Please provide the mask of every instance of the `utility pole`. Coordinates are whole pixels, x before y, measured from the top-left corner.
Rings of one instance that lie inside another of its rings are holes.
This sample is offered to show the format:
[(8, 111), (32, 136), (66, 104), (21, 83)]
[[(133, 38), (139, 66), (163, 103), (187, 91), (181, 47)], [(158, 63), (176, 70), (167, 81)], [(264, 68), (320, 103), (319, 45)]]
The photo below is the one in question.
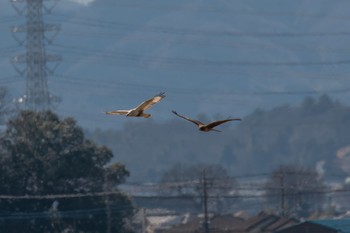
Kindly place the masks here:
[(209, 233), (209, 227), (208, 210), (208, 200), (207, 187), (207, 183), (206, 172), (207, 171), (203, 170), (203, 199), (204, 215), (204, 219), (203, 228), (204, 226), (205, 233)]
[[(51, 55), (46, 53), (45, 45), (46, 43), (50, 44), (60, 29), (60, 25), (46, 24), (45, 25), (43, 17), (44, 13), (49, 14), (57, 2), (59, 0), (10, 0), (13, 6), (20, 15), (24, 15), (26, 18), (26, 24), (12, 27), (11, 32), (20, 45), (25, 47), (26, 51), (24, 54), (18, 55), (12, 58), (12, 63), (19, 74), (26, 77), (26, 93), (23, 97), (19, 99), (19, 102), (25, 104), (25, 108), (35, 111), (49, 110), (53, 101), (58, 103), (59, 99), (51, 96), (48, 89), (47, 78), (48, 74), (52, 74), (57, 66), (58, 62), (62, 60), (61, 56), (57, 55)], [(21, 32), (25, 33), (25, 38), (21, 40), (16, 35), (17, 32)], [(55, 62), (56, 65), (50, 68), (47, 64), (49, 62)], [(48, 31), (54, 32), (50, 37), (44, 33)], [(24, 69), (17, 66), (19, 64), (26, 64)], [(52, 3), (50, 7), (43, 3), (44, 1)]]
[(141, 225), (142, 224), (141, 226), (142, 230), (141, 228), (141, 233), (146, 233), (146, 210), (145, 208), (141, 208), (142, 221)]
[[(109, 195), (107, 194), (105, 195), (106, 213), (106, 233), (111, 233), (112, 228), (111, 213), (110, 202)], [(109, 192), (109, 184), (108, 177), (108, 173), (105, 169), (104, 176), (104, 183), (105, 189), (104, 187), (105, 192)]]
[(285, 184), (284, 179), (284, 175), (282, 172), (279, 176), (280, 180), (280, 205), (281, 215), (284, 216), (285, 216), (285, 191), (284, 182)]

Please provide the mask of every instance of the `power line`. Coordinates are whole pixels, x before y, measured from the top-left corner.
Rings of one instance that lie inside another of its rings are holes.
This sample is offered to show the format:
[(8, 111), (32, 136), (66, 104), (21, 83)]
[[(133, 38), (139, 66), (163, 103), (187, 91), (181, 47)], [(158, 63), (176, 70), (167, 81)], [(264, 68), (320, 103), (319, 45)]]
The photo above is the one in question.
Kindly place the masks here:
[[(106, 216), (106, 208), (83, 208), (85, 209), (63, 210), (57, 210), (58, 216), (63, 219), (66, 218), (73, 219), (71, 218), (82, 219), (87, 218), (91, 218), (91, 214), (95, 217), (102, 216)], [(53, 214), (49, 211), (43, 211), (41, 212), (2, 212), (0, 215), (0, 219), (7, 220), (27, 220), (35, 218), (46, 219), (51, 219)], [(110, 208), (111, 213), (117, 213), (125, 211), (129, 211), (135, 208), (129, 205), (114, 205)], [(169, 196), (168, 197), (162, 196), (152, 196), (151, 198), (164, 199), (162, 198), (172, 199), (175, 197)], [(260, 196), (254, 195), (256, 196), (249, 196), (249, 199), (255, 199), (264, 198), (267, 196)], [(192, 198), (190, 197), (177, 197), (177, 199)], [(141, 198), (147, 198), (146, 196)], [(216, 198), (215, 196), (211, 198)]]
[(350, 88), (332, 89), (320, 90), (298, 91), (299, 90), (291, 91), (253, 91), (247, 92), (227, 91), (221, 92), (210, 90), (198, 90), (197, 88), (185, 89), (161, 86), (155, 85), (131, 83), (127, 83), (111, 81), (95, 80), (91, 78), (82, 79), (80, 78), (64, 75), (55, 75), (56, 77), (60, 77), (60, 80), (51, 80), (61, 85), (75, 85), (79, 86), (83, 85), (92, 88), (117, 88), (123, 86), (130, 88), (143, 90), (147, 89), (151, 91), (156, 90), (165, 90), (180, 94), (201, 95), (214, 94), (218, 95), (233, 96), (253, 96), (276, 95), (316, 95), (328, 93), (329, 94), (341, 94), (350, 92)]
[(0, 24), (3, 23), (13, 22), (17, 20), (17, 19), (21, 19), (17, 16), (9, 16), (5, 17), (1, 17), (0, 20)]
[(133, 3), (127, 2), (129, 3), (113, 2), (114, 3), (109, 2), (108, 4), (104, 4), (103, 6), (108, 7), (113, 6), (129, 8), (142, 9), (154, 10), (158, 10), (179, 11), (200, 12), (217, 13), (221, 13), (219, 14), (226, 13), (231, 15), (233, 14), (237, 16), (246, 15), (260, 16), (283, 17), (298, 17), (322, 19), (349, 20), (350, 18), (348, 15), (329, 15), (322, 13), (305, 13), (301, 12), (281, 11), (273, 11), (251, 10), (247, 10), (243, 9), (237, 10), (236, 9), (232, 10), (225, 5), (225, 8), (220, 8), (218, 4), (212, 5), (204, 5), (186, 6), (188, 5), (182, 6), (166, 4), (161, 5), (159, 4), (156, 5), (147, 3), (146, 4), (141, 2)]
[[(245, 174), (232, 176), (222, 177), (208, 177), (207, 175), (206, 179), (213, 181), (227, 181), (234, 180), (234, 181), (242, 179), (246, 180), (247, 179), (265, 178), (269, 178), (274, 175), (282, 173), (286, 175), (303, 176), (317, 175), (317, 171), (303, 172), (295, 172), (283, 171), (278, 173), (274, 172), (265, 172), (249, 174)], [(169, 181), (149, 184), (142, 181), (136, 182), (138, 181), (124, 183), (126, 184), (124, 185), (135, 185), (145, 187), (162, 187), (178, 185), (184, 185), (188, 184), (189, 185), (196, 184), (200, 183), (200, 178), (192, 179), (194, 178), (188, 178), (186, 179), (180, 178), (178, 179), (173, 179)], [(344, 175), (334, 174), (329, 174), (329, 176), (334, 177), (344, 177)]]
[[(54, 213), (61, 219), (84, 219), (86, 218), (91, 219), (92, 215), (95, 217), (100, 216), (106, 216), (106, 208), (83, 208), (85, 209), (63, 210), (58, 210)], [(37, 219), (52, 219), (54, 214), (50, 211), (34, 212), (19, 212), (15, 211), (13, 212), (4, 212), (0, 213), (0, 220), (29, 220), (34, 218)], [(134, 209), (134, 207), (127, 205), (115, 205), (110, 207), (111, 214), (120, 213), (120, 212), (129, 211)]]
[(222, 67), (230, 68), (232, 66), (245, 66), (249, 67), (254, 66), (262, 67), (285, 66), (314, 66), (343, 65), (350, 64), (350, 60), (324, 61), (307, 61), (303, 62), (299, 61), (257, 61), (245, 61), (217, 60), (186, 58), (174, 57), (154, 56), (150, 56), (141, 54), (127, 53), (116, 53), (106, 52), (94, 50), (73, 46), (55, 45), (65, 49), (70, 49), (69, 53), (76, 53), (86, 55), (100, 56), (106, 58), (113, 58), (119, 61), (134, 63), (157, 63), (171, 65), (176, 65), (201, 67), (205, 67), (210, 66), (223, 68)]
[[(303, 62), (297, 63), (289, 62), (282, 63), (267, 62), (263, 63), (247, 62), (243, 62), (239, 61), (235, 62), (229, 61), (222, 61), (208, 60), (208, 61), (196, 59), (171, 58), (167, 57), (149, 56), (125, 53), (118, 54), (110, 53), (102, 53), (104, 52), (96, 53), (90, 53), (85, 51), (79, 51), (78, 54), (82, 55), (87, 58), (89, 58), (85, 55), (91, 56), (91, 58), (96, 58), (100, 57), (109, 59), (109, 62), (105, 61), (95, 60), (92, 63), (97, 64), (118, 66), (122, 66), (131, 65), (135, 68), (147, 69), (150, 65), (154, 64), (167, 65), (165, 66), (160, 66), (161, 69), (167, 68), (168, 69), (174, 69), (181, 70), (178, 68), (200, 72), (213, 70), (216, 73), (228, 73), (232, 74), (236, 70), (235, 67), (240, 65), (240, 69), (244, 68), (248, 68), (252, 66), (259, 67), (288, 66), (319, 66), (326, 65), (343, 64), (350, 63), (350, 60), (339, 61), (311, 62)], [(325, 78), (314, 75), (309, 78)], [(70, 53), (75, 53), (78, 51), (70, 51)], [(322, 92), (321, 90), (319, 91), (311, 91), (314, 92)], [(261, 78), (265, 78), (260, 75), (258, 76)], [(118, 62), (110, 61), (112, 59)], [(338, 90), (331, 92), (339, 92)], [(342, 89), (340, 92), (345, 92)]]
[[(244, 32), (222, 31), (199, 30), (180, 28), (176, 28), (156, 26), (141, 26), (132, 24), (116, 23), (112, 26), (103, 24), (93, 23), (76, 20), (71, 19), (69, 22), (75, 24), (92, 27), (111, 29), (134, 31), (153, 33), (164, 34), (186, 35), (189, 36), (211, 36), (244, 37), (275, 37), (286, 38), (309, 37), (346, 37), (350, 36), (350, 32), (343, 31), (335, 32), (277, 32)], [(89, 35), (113, 35), (111, 34), (88, 31)]]
[[(0, 195), (0, 199), (7, 200), (11, 199), (12, 200), (48, 200), (63, 199), (67, 199), (87, 197), (100, 197), (112, 195), (120, 195), (120, 191), (110, 191), (106, 192), (93, 192), (89, 193), (67, 194), (40, 195)], [(296, 192), (286, 192), (284, 196), (307, 195), (320, 194), (342, 193), (346, 193), (350, 192), (350, 189), (338, 189), (336, 190), (307, 190)], [(131, 195), (132, 198), (157, 199), (191, 199), (194, 197), (198, 197), (198, 195), (188, 194), (183, 195)], [(268, 194), (253, 194), (243, 195), (239, 194), (229, 195), (220, 195), (220, 198), (234, 199), (239, 198), (247, 198), (272, 197), (278, 196), (281, 194), (278, 192), (274, 193)], [(211, 199), (217, 198), (217, 195), (211, 196), (209, 194), (207, 198), (213, 198)]]
[[(174, 45), (188, 45), (206, 47), (213, 47), (234, 48), (238, 48), (248, 50), (256, 50), (261, 49), (265, 50), (269, 48), (272, 49), (282, 49), (296, 51), (306, 53), (312, 52), (315, 53), (337, 53), (348, 54), (350, 50), (349, 48), (333, 48), (315, 47), (311, 47), (303, 45), (291, 45), (279, 47), (274, 44), (264, 43), (255, 43), (247, 41), (226, 41), (210, 40), (199, 38), (190, 40), (182, 38), (174, 38), (167, 41), (167, 44)], [(164, 38), (160, 37), (154, 37), (150, 38), (143, 36), (134, 36), (128, 38), (128, 41), (139, 41), (157, 44), (164, 41)], [(77, 36), (81, 36), (81, 32), (77, 33), (76, 31), (72, 32), (68, 31), (63, 31), (62, 34)], [(108, 33), (107, 38), (110, 39), (110, 35)], [(99, 34), (104, 36), (104, 33)]]
[(21, 48), (22, 47), (18, 45), (16, 46), (11, 46), (0, 48), (0, 52), (11, 52), (17, 49)]
[[(66, 199), (88, 197), (102, 197), (121, 194), (121, 190), (113, 190), (111, 191), (94, 192), (78, 193), (65, 194), (31, 195), (0, 195), (0, 199), (16, 199), (22, 200), (53, 199)], [(194, 179), (190, 178), (188, 179), (181, 179), (165, 182), (153, 184), (144, 183), (138, 182), (127, 183), (124, 185), (136, 185), (140, 187), (145, 187), (152, 188), (156, 187), (162, 189), (167, 186), (184, 185), (195, 185), (202, 184), (204, 178), (200, 178)], [(222, 177), (216, 178), (205, 175), (205, 179), (207, 182), (220, 181), (225, 181), (241, 179), (245, 179), (261, 177), (271, 177), (272, 175), (281, 174), (274, 172), (262, 172), (264, 173), (246, 174), (226, 177)], [(315, 172), (294, 172), (282, 171), (283, 175), (296, 176), (308, 176), (312, 175), (316, 176), (318, 174)], [(350, 189), (338, 189), (336, 190), (325, 190), (321, 191), (313, 190), (305, 191), (305, 193), (335, 193), (350, 192)], [(149, 196), (140, 196), (139, 197), (152, 198), (176, 198), (179, 197), (175, 195), (155, 196)], [(254, 185), (252, 190), (260, 190)], [(230, 195), (229, 197), (235, 197), (240, 195)], [(186, 198), (190, 197), (191, 195), (186, 196), (179, 196)], [(263, 190), (270, 190), (264, 187)], [(285, 188), (291, 189), (291, 187), (287, 187)], [(277, 190), (280, 188), (278, 186)], [(134, 195), (133, 197), (138, 197)]]
[[(290, 196), (307, 195), (322, 195), (329, 194), (346, 193), (350, 193), (350, 189), (340, 189), (336, 190), (327, 190), (321, 191), (323, 190), (316, 191), (318, 190), (308, 190), (296, 192), (290, 192), (288, 189), (287, 192), (283, 195), (286, 197)], [(248, 194), (244, 195), (240, 194), (232, 195), (220, 195), (219, 197), (225, 199), (250, 199), (261, 198), (274, 197), (278, 197), (281, 195), (278, 191), (274, 193), (266, 194)], [(193, 199), (194, 197), (198, 197), (198, 195), (191, 195), (187, 194), (189, 195), (132, 195), (132, 198), (154, 199)], [(206, 198), (213, 199), (217, 199), (218, 197), (217, 195), (208, 195), (208, 197)]]
[(21, 76), (18, 76), (15, 75), (11, 76), (1, 76), (0, 79), (0, 83), (2, 84), (6, 84), (19, 82), (23, 82), (26, 80), (21, 79)]
[[(271, 66), (278, 65), (294, 66), (300, 65), (298, 66), (319, 65), (332, 65), (345, 62), (345, 63), (350, 62), (346, 60), (344, 61), (323, 61), (317, 62), (319, 61), (303, 62), (278, 62), (280, 63), (272, 62), (267, 62), (263, 63), (257, 62), (250, 62), (239, 61), (235, 62), (231, 61), (210, 61), (195, 59), (178, 58), (155, 56), (146, 56), (142, 54), (126, 53), (112, 52), (92, 49), (74, 46), (67, 46), (59, 44), (52, 44), (56, 47), (61, 48), (65, 50), (65, 52), (80, 55), (86, 57), (87, 54), (94, 57), (123, 59), (127, 61), (142, 61), (142, 62), (146, 61), (175, 63), (183, 64), (187, 62), (193, 62), (190, 64), (197, 62), (206, 62), (210, 64), (212, 63), (215, 65), (240, 65), (245, 63), (252, 66), (256, 65), (257, 66)], [(304, 50), (306, 48), (300, 48)]]
[[(298, 37), (329, 37), (350, 36), (350, 33), (346, 31), (332, 32), (269, 32), (240, 32), (217, 30), (204, 30), (185, 28), (178, 28), (166, 26), (153, 26), (138, 24), (133, 24), (115, 21), (109, 21), (105, 20), (82, 17), (76, 18), (69, 18), (68, 20), (66, 16), (58, 15), (52, 15), (66, 20), (64, 22), (91, 27), (95, 27), (109, 29), (126, 30), (146, 32), (155, 33), (176, 34), (181, 35), (189, 35), (196, 36), (200, 35), (211, 36), (218, 36), (241, 37), (289, 37), (293, 38)], [(95, 35), (101, 35), (100, 32)]]
[(34, 200), (53, 199), (68, 199), (73, 198), (92, 197), (102, 197), (112, 195), (120, 195), (120, 191), (105, 191), (103, 192), (97, 192), (83, 193), (63, 194), (42, 195), (21, 195), (15, 196), (17, 195), (0, 195), (0, 199), (7, 199), (26, 200)]

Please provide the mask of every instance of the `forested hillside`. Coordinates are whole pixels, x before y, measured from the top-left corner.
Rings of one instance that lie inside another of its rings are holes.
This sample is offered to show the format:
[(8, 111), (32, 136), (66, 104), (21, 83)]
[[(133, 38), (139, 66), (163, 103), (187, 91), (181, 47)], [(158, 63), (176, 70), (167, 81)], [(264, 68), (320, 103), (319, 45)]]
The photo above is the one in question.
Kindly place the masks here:
[[(188, 163), (212, 163), (224, 165), (233, 175), (250, 173), (267, 172), (281, 164), (292, 163), (307, 165), (313, 167), (324, 163), (325, 175), (345, 175), (344, 171), (340, 169), (340, 165), (346, 163), (336, 156), (339, 149), (350, 145), (350, 108), (337, 101), (333, 100), (326, 95), (316, 98), (307, 97), (299, 106), (291, 106), (285, 105), (269, 110), (257, 109), (251, 114), (243, 118), (242, 122), (233, 122), (217, 127), (224, 131), (220, 133), (214, 132), (205, 133), (198, 131), (195, 125), (174, 116), (174, 119), (163, 123), (158, 123), (153, 119), (128, 119), (121, 130), (110, 130), (104, 131), (98, 130), (88, 133), (89, 137), (93, 138), (96, 142), (104, 144), (112, 149), (118, 161), (125, 163), (131, 172), (131, 180), (139, 181), (152, 180), (159, 180), (161, 174), (177, 162)], [(217, 116), (213, 117), (203, 115), (198, 118), (204, 121), (215, 120), (222, 117)], [(125, 120), (125, 118), (119, 118), (115, 121)]]

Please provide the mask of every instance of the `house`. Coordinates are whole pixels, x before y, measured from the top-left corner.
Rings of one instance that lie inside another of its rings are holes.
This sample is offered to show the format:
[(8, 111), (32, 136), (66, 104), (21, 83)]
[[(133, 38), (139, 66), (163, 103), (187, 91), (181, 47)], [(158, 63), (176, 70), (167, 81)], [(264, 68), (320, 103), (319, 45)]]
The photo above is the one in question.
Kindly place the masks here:
[[(211, 232), (225, 232), (230, 229), (234, 225), (242, 223), (244, 219), (237, 217), (232, 216), (234, 215), (216, 215), (214, 216), (209, 218), (209, 227)], [(197, 217), (186, 223), (178, 225), (166, 230), (159, 232), (162, 233), (180, 233), (178, 232), (185, 233), (203, 233), (205, 232), (204, 227), (204, 218), (202, 217)]]
[(287, 227), (288, 227), (300, 222), (298, 220), (294, 218), (284, 217), (280, 217), (279, 219), (265, 228), (264, 227), (263, 232), (273, 232), (278, 229), (283, 229)]
[(301, 223), (293, 225), (283, 229), (272, 232), (274, 233), (338, 233), (342, 232), (334, 228), (324, 225), (313, 222), (306, 221), (306, 222)]
[[(277, 215), (262, 212), (257, 215), (247, 219), (238, 218), (231, 215), (219, 215), (211, 217), (209, 222), (209, 226), (210, 232), (221, 233), (272, 233), (278, 230), (282, 229), (287, 228), (296, 224), (300, 222), (297, 219), (277, 216)], [(171, 228), (161, 232), (162, 233), (204, 233), (205, 231), (203, 225), (203, 218), (198, 218), (184, 224), (176, 225)]]
[(300, 221), (294, 218), (282, 217), (277, 215), (264, 212), (260, 212), (259, 214), (248, 219), (239, 225), (238, 225), (229, 232), (251, 233), (271, 233), (277, 230), (285, 228), (295, 224), (299, 222)]

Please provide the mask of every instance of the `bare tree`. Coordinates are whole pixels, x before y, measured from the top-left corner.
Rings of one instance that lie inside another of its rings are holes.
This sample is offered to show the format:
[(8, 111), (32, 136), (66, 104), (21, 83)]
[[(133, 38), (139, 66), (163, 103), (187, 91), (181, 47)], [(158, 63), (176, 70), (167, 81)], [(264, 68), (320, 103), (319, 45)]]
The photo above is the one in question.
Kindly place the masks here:
[(189, 196), (193, 197), (193, 201), (197, 203), (198, 207), (202, 206), (204, 199), (204, 191), (208, 196), (208, 204), (211, 211), (216, 211), (220, 212), (225, 211), (224, 206), (228, 207), (228, 201), (223, 198), (225, 196), (235, 194), (238, 188), (238, 184), (234, 178), (228, 176), (228, 172), (223, 166), (216, 164), (202, 164), (190, 165), (178, 163), (164, 173), (161, 180), (162, 186), (162, 194), (185, 196)]
[(279, 209), (282, 214), (305, 216), (311, 213), (311, 211), (315, 210), (320, 207), (325, 197), (325, 191), (326, 187), (323, 180), (319, 176), (317, 172), (310, 168), (299, 165), (287, 164), (289, 165), (282, 165), (274, 171), (269, 179), (265, 184), (266, 196), (267, 199), (273, 207)]

